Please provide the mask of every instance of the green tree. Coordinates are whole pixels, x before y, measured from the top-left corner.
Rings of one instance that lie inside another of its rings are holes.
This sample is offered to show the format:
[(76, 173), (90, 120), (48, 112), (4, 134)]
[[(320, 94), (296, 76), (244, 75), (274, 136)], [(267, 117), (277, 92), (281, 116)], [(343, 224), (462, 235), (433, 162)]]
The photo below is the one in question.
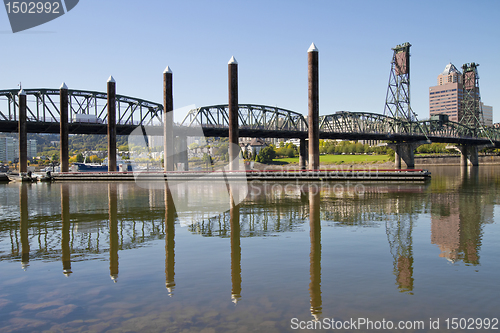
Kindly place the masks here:
[(256, 159), (257, 162), (262, 163), (267, 163), (272, 162), (272, 160), (276, 157), (276, 153), (272, 145), (269, 146), (264, 148), (260, 150), (258, 155)]

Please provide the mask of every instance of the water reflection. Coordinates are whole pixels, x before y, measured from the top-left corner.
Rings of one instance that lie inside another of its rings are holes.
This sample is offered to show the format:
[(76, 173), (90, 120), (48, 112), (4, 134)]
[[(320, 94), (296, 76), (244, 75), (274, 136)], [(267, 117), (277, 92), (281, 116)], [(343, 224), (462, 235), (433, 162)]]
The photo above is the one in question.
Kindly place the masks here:
[(479, 172), (478, 167), (461, 167), (461, 182), (457, 187), (457, 191), (436, 195), (432, 195), (432, 206), (431, 243), (438, 245), (441, 252), (440, 256), (453, 263), (461, 261), (468, 265), (480, 265), (480, 260), (479, 252), (480, 252), (483, 225), (493, 221), (493, 202), (488, 202), (490, 198), (486, 195), (471, 195), (471, 192), (476, 191), (479, 184)]
[(241, 286), (242, 282), (241, 273), (241, 259), (240, 228), (240, 209), (239, 204), (234, 204), (240, 202), (239, 194), (238, 191), (234, 191), (230, 190), (230, 226), (231, 230), (230, 234), (231, 250), (231, 279), (232, 283), (231, 298), (233, 303), (236, 305), (241, 298)]
[[(484, 263), (486, 257), (482, 251), (485, 225), (493, 221), (494, 208), (500, 197), (498, 191), (499, 177), (493, 172), (457, 168), (450, 171), (451, 175), (434, 172), (432, 183), (427, 185), (411, 184), (404, 185), (366, 184), (364, 193), (338, 192), (315, 183), (287, 187), (279, 183), (254, 184), (247, 200), (237, 205), (237, 193), (230, 193), (230, 209), (220, 215), (199, 220), (183, 229), (168, 187), (163, 190), (137, 188), (132, 184), (58, 184), (9, 186), (10, 196), (0, 199), (7, 204), (0, 209), (5, 213), (0, 219), (0, 261), (14, 261), (17, 271), (20, 262), (25, 269), (38, 263), (55, 262), (59, 273), (61, 260), (64, 275), (79, 279), (78, 262), (92, 260), (109, 260), (109, 275), (114, 282), (118, 281), (120, 256), (122, 260), (120, 284), (113, 286), (106, 277), (105, 283), (111, 288), (122, 288), (132, 279), (124, 273), (132, 261), (123, 261), (124, 253), (145, 245), (165, 247), (165, 287), (163, 287), (163, 266), (159, 270), (160, 279), (155, 283), (170, 296), (176, 291), (176, 297), (168, 301), (172, 303), (191, 295), (191, 288), (180, 288), (180, 283), (193, 278), (189, 261), (176, 272), (176, 258), (188, 258), (186, 242), (193, 242), (194, 246), (223, 243), (223, 253), (226, 267), (230, 266), (230, 288), (227, 268), (223, 273), (228, 281), (220, 293), (226, 305), (231, 301), (239, 305), (235, 308), (243, 312), (255, 301), (255, 276), (259, 275), (246, 268), (255, 265), (260, 274), (260, 264), (255, 264), (247, 253), (254, 251), (261, 254), (285, 243), (288, 238), (301, 239), (294, 243), (303, 255), (302, 259), (295, 248), (288, 267), (304, 267), (293, 279), (302, 293), (294, 298), (308, 317), (317, 320), (328, 316), (336, 301), (345, 300), (341, 286), (348, 278), (339, 279), (341, 269), (349, 265), (350, 274), (363, 275), (366, 271), (354, 267), (353, 260), (366, 264), (365, 258), (348, 259), (333, 255), (343, 244), (329, 240), (348, 231), (368, 230), (382, 237), (366, 238), (386, 262), (376, 262), (373, 266), (381, 267), (376, 287), (386, 285), (384, 297), (391, 293), (422, 294), (423, 276), (427, 273), (426, 260), (445, 268), (449, 261), (467, 270)], [(271, 271), (266, 291), (276, 292), (273, 283), (283, 285), (283, 280), (273, 281), (282, 272)], [(352, 233), (349, 238), (362, 254), (368, 246), (358, 242), (363, 233)], [(257, 238), (266, 238), (269, 250), (250, 249)], [(423, 243), (431, 248), (431, 258), (422, 256)], [(196, 189), (187, 185), (183, 193), (193, 194)], [(162, 248), (155, 260), (163, 262)], [(100, 268), (99, 276), (106, 275), (107, 268)], [(278, 245), (272, 240), (280, 238), (285, 240)], [(335, 268), (330, 267), (333, 256), (335, 260)], [(427, 230), (417, 229), (420, 222)], [(329, 288), (339, 282), (339, 289)], [(208, 237), (224, 238), (217, 241)], [(332, 302), (330, 293), (336, 293)]]
[(61, 184), (61, 219), (62, 223), (61, 240), (62, 259), (63, 269), (63, 274), (68, 277), (72, 274), (71, 265), (71, 260), (70, 237), (70, 207), (69, 184)]
[(20, 222), (21, 254), (22, 252), (21, 259), (22, 267), (25, 271), (29, 266), (30, 252), (30, 248), (28, 228), (28, 184), (23, 183), (20, 188), (19, 196), (20, 214)]
[(310, 233), (310, 283), (309, 287), (310, 297), (310, 310), (313, 317), (317, 320), (321, 319), (322, 309), (321, 286), (321, 230), (320, 207), (320, 192), (318, 186), (311, 186), (309, 189), (309, 205), (310, 213), (309, 217)]
[(109, 221), (109, 258), (110, 266), (109, 264), (110, 275), (111, 279), (116, 283), (118, 278), (119, 268), (118, 258), (119, 240), (119, 235), (117, 213), (118, 215), (117, 192), (116, 183), (109, 183), (108, 186), (108, 199)]
[(164, 192), (165, 208), (165, 276), (165, 280), (166, 288), (168, 292), (170, 297), (173, 296), (173, 291), (175, 287), (175, 217), (175, 210), (174, 203), (168, 184), (166, 184)]

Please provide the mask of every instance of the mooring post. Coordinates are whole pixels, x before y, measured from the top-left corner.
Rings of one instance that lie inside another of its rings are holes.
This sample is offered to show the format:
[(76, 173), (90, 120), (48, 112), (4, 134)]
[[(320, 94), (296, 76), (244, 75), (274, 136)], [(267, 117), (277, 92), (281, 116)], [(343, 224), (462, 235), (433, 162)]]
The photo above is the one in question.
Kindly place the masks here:
[(114, 171), (113, 172), (117, 171), (116, 162), (116, 82), (112, 76), (110, 76), (107, 82), (107, 106), (108, 116), (107, 114), (108, 122), (107, 126), (108, 144), (108, 172)]
[(19, 167), (20, 173), (27, 173), (27, 100), (25, 91), (22, 88), (19, 92), (19, 120), (18, 124), (19, 144)]
[(174, 169), (174, 151), (173, 118), (173, 74), (168, 65), (163, 73), (163, 90), (164, 102), (163, 100), (164, 108), (164, 172), (173, 171)]
[(69, 144), (68, 137), (69, 133), (68, 116), (69, 101), (68, 98), (68, 88), (64, 82), (63, 83), (60, 88), (60, 167), (60, 172), (69, 172), (69, 150), (68, 152)]
[(238, 170), (239, 168), (238, 162), (239, 150), (239, 139), (238, 116), (238, 64), (233, 55), (228, 64), (228, 80), (229, 92), (228, 97), (229, 101), (228, 105), (229, 129), (229, 170)]
[(309, 142), (309, 169), (315, 170), (319, 169), (319, 53), (314, 43), (313, 42), (308, 50), (308, 122), (309, 126), (308, 130)]

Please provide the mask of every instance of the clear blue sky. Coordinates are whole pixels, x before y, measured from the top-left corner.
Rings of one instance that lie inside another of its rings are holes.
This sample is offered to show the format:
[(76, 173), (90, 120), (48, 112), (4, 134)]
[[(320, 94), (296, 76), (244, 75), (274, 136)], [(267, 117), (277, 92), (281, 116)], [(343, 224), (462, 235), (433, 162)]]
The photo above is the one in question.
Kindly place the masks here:
[(14, 89), (21, 80), (24, 88), (46, 87), (58, 89), (63, 81), (72, 89), (105, 91), (107, 78), (112, 74), (117, 82), (117, 93), (162, 103), (162, 71), (169, 65), (174, 73), (174, 109), (193, 104), (200, 106), (227, 103), (227, 63), (233, 54), (239, 63), (239, 102), (277, 106), (307, 114), (307, 50), (313, 41), (319, 49), (320, 73), (320, 115), (342, 110), (382, 113), (388, 84), (392, 47), (405, 42), (411, 42), (411, 87), (412, 107), (421, 119), (428, 117), (428, 87), (435, 85), (437, 76), (450, 61), (458, 67), (467, 62), (479, 63), (481, 96), (484, 103), (494, 107), (494, 122), (500, 122), (500, 1), (445, 1), (369, 0), (247, 1), (179, 1), (81, 0), (74, 9), (60, 18), (24, 32), (12, 34), (6, 12), (0, 9), (0, 36), (2, 43), (0, 89)]

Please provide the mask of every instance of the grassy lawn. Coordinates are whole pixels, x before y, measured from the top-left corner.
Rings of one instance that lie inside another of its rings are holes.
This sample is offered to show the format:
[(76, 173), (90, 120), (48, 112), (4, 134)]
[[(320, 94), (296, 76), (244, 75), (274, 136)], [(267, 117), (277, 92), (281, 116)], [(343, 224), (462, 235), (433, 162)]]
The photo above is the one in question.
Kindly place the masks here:
[[(327, 154), (325, 155), (320, 155), (320, 164), (348, 164), (352, 163), (356, 164), (367, 163), (376, 163), (374, 162), (383, 163), (389, 161), (389, 155), (333, 155)], [(288, 158), (274, 159), (275, 163), (276, 162), (298, 163), (299, 159), (297, 156), (293, 158)]]

